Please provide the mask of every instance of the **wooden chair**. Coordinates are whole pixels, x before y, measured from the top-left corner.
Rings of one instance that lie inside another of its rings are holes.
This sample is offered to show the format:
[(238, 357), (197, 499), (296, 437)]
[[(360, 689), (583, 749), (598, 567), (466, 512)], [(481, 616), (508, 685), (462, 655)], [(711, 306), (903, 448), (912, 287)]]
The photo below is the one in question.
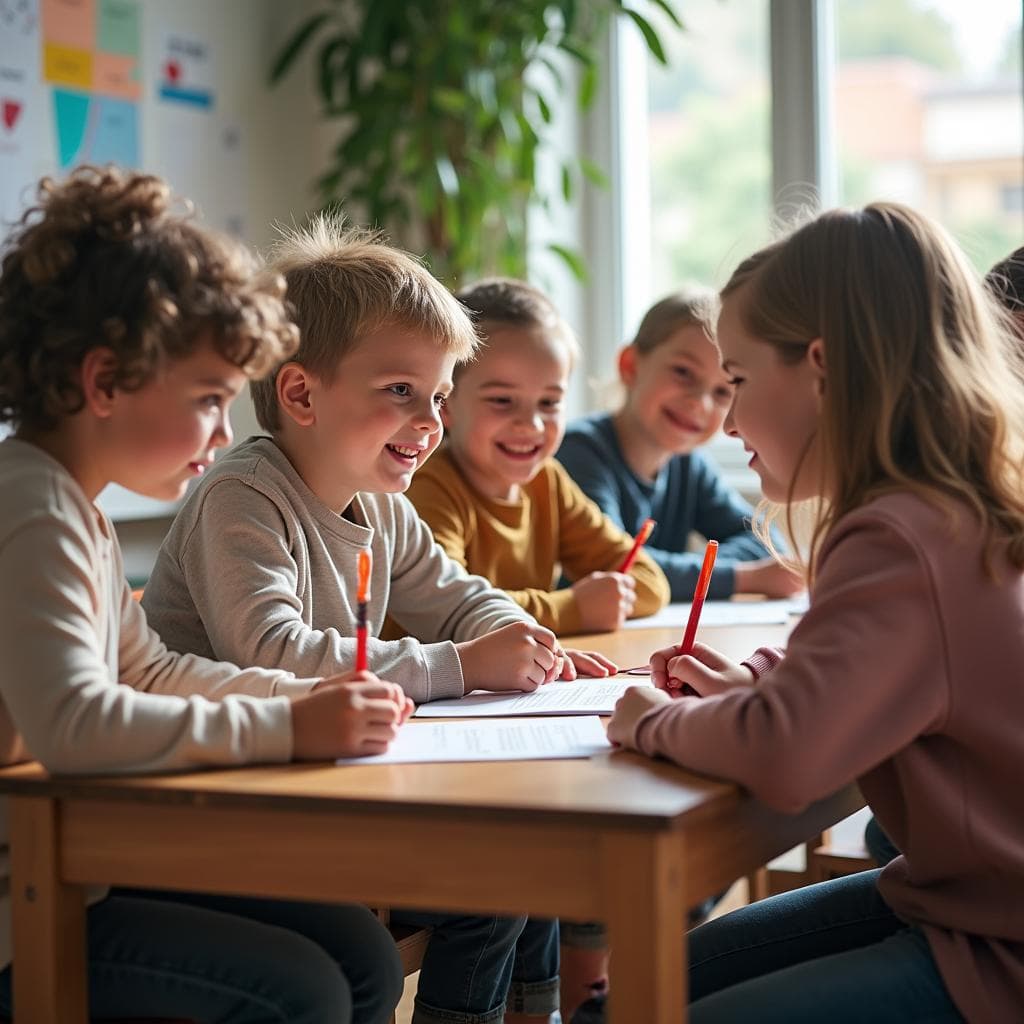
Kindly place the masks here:
[(844, 844), (837, 844), (832, 839), (830, 830), (826, 830), (806, 844), (806, 884), (811, 884), (870, 869), (877, 866), (875, 861), (868, 852), (861, 837)]
[[(404, 978), (420, 970), (431, 934), (431, 928), (417, 928), (398, 925), (393, 925), (390, 921), (390, 910), (386, 908), (375, 908), (374, 912), (378, 918), (389, 929), (396, 944), (402, 964)], [(393, 1014), (389, 1024), (397, 1024), (397, 1015)]]

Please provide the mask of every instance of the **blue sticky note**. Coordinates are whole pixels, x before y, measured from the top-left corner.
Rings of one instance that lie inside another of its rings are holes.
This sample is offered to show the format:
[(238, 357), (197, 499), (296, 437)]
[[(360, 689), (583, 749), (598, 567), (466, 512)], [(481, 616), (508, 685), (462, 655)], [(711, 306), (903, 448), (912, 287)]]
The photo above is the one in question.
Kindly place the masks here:
[(109, 97), (98, 97), (93, 101), (96, 108), (94, 113), (95, 129), (89, 150), (89, 160), (99, 164), (111, 162), (127, 167), (138, 167), (139, 161), (138, 107), (136, 103)]
[(62, 171), (80, 161), (79, 154), (82, 149), (88, 123), (90, 100), (87, 95), (63, 89), (54, 89), (53, 94), (59, 165)]

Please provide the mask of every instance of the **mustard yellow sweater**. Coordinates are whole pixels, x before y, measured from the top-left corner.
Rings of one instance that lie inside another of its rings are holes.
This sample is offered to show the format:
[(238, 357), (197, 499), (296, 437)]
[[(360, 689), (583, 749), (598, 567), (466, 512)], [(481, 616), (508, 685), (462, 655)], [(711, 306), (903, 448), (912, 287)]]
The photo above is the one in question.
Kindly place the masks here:
[[(465, 479), (444, 448), (416, 473), (408, 495), (446, 553), (470, 572), (487, 578), (543, 624), (560, 635), (581, 632), (581, 617), (575, 594), (569, 589), (554, 590), (561, 574), (573, 582), (594, 571), (617, 570), (632, 546), (632, 538), (614, 525), (571, 479), (561, 465), (551, 458), (512, 503), (488, 498), (477, 493)], [(642, 552), (630, 571), (636, 582), (635, 617), (651, 615), (669, 601), (669, 583), (656, 563)]]

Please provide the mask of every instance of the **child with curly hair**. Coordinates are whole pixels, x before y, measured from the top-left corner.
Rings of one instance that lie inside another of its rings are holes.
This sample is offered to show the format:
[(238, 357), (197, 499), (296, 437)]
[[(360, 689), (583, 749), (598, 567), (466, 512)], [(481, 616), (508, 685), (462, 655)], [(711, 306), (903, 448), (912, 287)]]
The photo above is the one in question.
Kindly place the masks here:
[[(384, 751), (412, 708), (399, 687), (366, 673), (304, 680), (284, 671), (250, 669), (167, 651), (129, 591), (113, 526), (94, 501), (110, 481), (164, 501), (177, 499), (231, 439), (227, 408), (248, 379), (263, 374), (296, 349), (297, 331), (284, 309), (281, 280), (260, 276), (247, 250), (173, 212), (168, 186), (154, 176), (85, 166), (60, 183), (44, 178), (34, 205), (5, 242), (0, 283), (0, 421), (14, 426), (14, 435), (0, 442), (0, 742), (3, 765), (36, 758), (52, 773), (143, 772), (376, 753)], [(198, 895), (92, 891), (87, 918), (90, 1015), (104, 1017), (147, 1015), (208, 1021), (384, 1024), (402, 992), (402, 969), (389, 934), (366, 908)], [(0, 1016), (12, 1013), (10, 906), (4, 878), (0, 930)], [(6, 800), (0, 807), (0, 861), (6, 874)]]

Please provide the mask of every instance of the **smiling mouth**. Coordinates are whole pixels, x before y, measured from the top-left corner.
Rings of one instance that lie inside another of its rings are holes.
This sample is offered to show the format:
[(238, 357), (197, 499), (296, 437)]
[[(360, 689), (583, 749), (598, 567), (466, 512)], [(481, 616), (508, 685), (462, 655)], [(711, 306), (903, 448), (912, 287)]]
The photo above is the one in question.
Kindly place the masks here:
[(497, 442), (496, 447), (505, 455), (511, 458), (525, 460), (534, 458), (541, 451), (542, 445), (538, 444), (531, 445), (521, 444), (512, 444)]
[(419, 456), (423, 453), (424, 449), (417, 447), (387, 444), (385, 448), (401, 461), (406, 462), (415, 462)]
[(663, 412), (664, 416), (678, 429), (691, 433), (701, 433), (703, 427), (688, 420), (681, 419), (669, 410), (665, 409)]

